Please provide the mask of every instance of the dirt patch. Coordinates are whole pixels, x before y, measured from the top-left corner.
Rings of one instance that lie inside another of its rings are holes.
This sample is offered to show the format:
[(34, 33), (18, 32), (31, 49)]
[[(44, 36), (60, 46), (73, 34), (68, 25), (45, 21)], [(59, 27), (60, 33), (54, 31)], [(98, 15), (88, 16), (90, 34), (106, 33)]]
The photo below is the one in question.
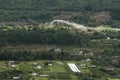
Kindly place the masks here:
[(102, 23), (104, 23), (110, 20), (111, 19), (110, 12), (98, 12), (93, 15), (93, 19), (97, 22)]
[(88, 12), (73, 12), (75, 11), (71, 12), (73, 11), (69, 12), (65, 11), (67, 12), (62, 12), (52, 18), (55, 20), (56, 18), (56, 20), (59, 19), (68, 20), (72, 18), (72, 17), (79, 16), (91, 16), (91, 19), (94, 20), (99, 23), (105, 23), (110, 20), (111, 20), (111, 17), (110, 12), (104, 12), (104, 11), (93, 13), (95, 14)]
[(75, 16), (82, 16), (84, 14), (81, 12), (74, 12), (70, 11), (72, 12), (62, 12), (58, 15), (54, 16), (53, 19), (59, 19), (68, 20)]

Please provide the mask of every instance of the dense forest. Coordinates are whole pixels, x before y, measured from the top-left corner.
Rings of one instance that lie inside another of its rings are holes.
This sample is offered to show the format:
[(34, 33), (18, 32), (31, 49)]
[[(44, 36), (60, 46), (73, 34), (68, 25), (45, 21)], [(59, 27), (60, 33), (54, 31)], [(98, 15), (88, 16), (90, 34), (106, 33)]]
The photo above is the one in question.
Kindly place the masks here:
[[(25, 49), (24, 50), (20, 48), (16, 48), (15, 51), (11, 48), (10, 50), (3, 47), (6, 47), (10, 45), (14, 46), (21, 45), (36, 45), (40, 44), (45, 45), (51, 45), (68, 46), (74, 46), (74, 45), (79, 47), (84, 48), (87, 50), (92, 47), (94, 50), (94, 48), (99, 50), (96, 51), (96, 53), (107, 55), (109, 54), (109, 59), (108, 58), (106, 59), (106, 56), (101, 56), (103, 57), (108, 61), (110, 59), (111, 56), (115, 56), (119, 55), (119, 50), (120, 52), (119, 46), (120, 48), (120, 43), (119, 38), (120, 40), (120, 36), (119, 32), (113, 32), (109, 31), (99, 32), (94, 31), (92, 32), (82, 32), (78, 30), (70, 30), (70, 28), (66, 28), (58, 26), (56, 26), (52, 28), (47, 28), (44, 26), (39, 27), (37, 26), (33, 26), (35, 27), (28, 26), (27, 28), (23, 27), (22, 28), (14, 27), (12, 30), (9, 26), (9, 28), (3, 27), (0, 28), (0, 48), (1, 46), (0, 53), (0, 59), (3, 60), (32, 60), (43, 59), (48, 60), (46, 59), (53, 60), (59, 60), (57, 59), (64, 60), (80, 60), (85, 58), (87, 57), (70, 55), (72, 53), (68, 51), (63, 51), (59, 53), (54, 52), (54, 50), (47, 50), (37, 51), (37, 49), (34, 49), (34, 51), (29, 50)], [(109, 40), (107, 39), (108, 35), (111, 39)], [(96, 59), (97, 57), (98, 56), (94, 57)], [(27, 48), (25, 47), (23, 46), (23, 48)], [(99, 61), (98, 63), (100, 64)], [(33, 49), (32, 47), (31, 49)], [(105, 53), (104, 51), (105, 49)]]
[[(28, 30), (27, 30), (23, 28), (24, 29), (20, 29), (6, 30), (8, 31), (4, 30), (1, 30), (0, 33), (0, 43), (1, 47), (3, 45), (12, 44), (16, 45), (21, 44), (41, 44), (56, 45), (79, 45), (79, 46), (83, 44), (85, 40), (87, 42), (91, 37), (92, 39), (92, 35), (90, 38), (89, 36), (84, 34), (81, 32), (74, 32), (74, 33), (69, 30), (70, 29), (62, 28), (55, 28), (57, 27), (53, 28), (46, 29), (44, 28), (35, 27), (32, 29), (31, 30), (29, 26)], [(92, 34), (95, 35), (94, 38), (105, 38), (105, 36), (104, 35), (95, 33), (96, 34)], [(117, 36), (119, 36), (118, 34)]]
[(52, 28), (44, 28), (47, 26), (43, 26), (39, 27), (37, 26), (31, 27), (33, 26), (27, 26), (27, 28), (23, 27), (20, 29), (17, 27), (15, 27), (12, 29), (5, 27), (1, 27), (0, 30), (0, 46), (10, 45), (14, 44), (12, 45), (27, 44), (40, 44), (57, 45), (74, 45), (83, 46), (87, 45), (88, 48), (87, 42), (88, 44), (89, 42), (89, 40), (96, 39), (106, 39), (108, 36), (112, 38), (113, 39), (115, 38), (120, 39), (120, 35), (119, 32), (110, 32), (112, 31), (101, 32), (101, 33), (96, 31), (90, 32), (86, 32), (82, 31), (82, 32), (75, 30), (70, 30), (70, 28), (67, 28), (55, 26)]
[[(17, 22), (15, 21), (24, 22), (35, 22), (33, 21), (42, 22), (47, 22), (54, 19), (61, 19), (59, 18), (62, 13), (64, 19), (66, 16), (66, 14), (68, 14), (70, 18), (65, 18), (68, 20), (69, 20), (84, 24), (91, 26), (95, 26), (101, 24), (108, 24), (113, 26), (114, 27), (119, 27), (120, 21), (120, 16), (119, 18), (120, 10), (120, 1), (118, 0), (108, 0), (110, 1), (102, 0), (68, 0), (34, 0), (1, 0), (0, 3), (0, 21), (3, 22)], [(113, 18), (104, 22), (96, 23), (96, 21), (90, 17), (92, 16), (90, 15), (94, 16), (94, 13), (99, 12), (101, 11), (106, 12), (110, 12), (110, 14), (109, 15)], [(78, 13), (82, 13), (82, 15), (80, 14)], [(84, 14), (86, 15), (83, 15)]]

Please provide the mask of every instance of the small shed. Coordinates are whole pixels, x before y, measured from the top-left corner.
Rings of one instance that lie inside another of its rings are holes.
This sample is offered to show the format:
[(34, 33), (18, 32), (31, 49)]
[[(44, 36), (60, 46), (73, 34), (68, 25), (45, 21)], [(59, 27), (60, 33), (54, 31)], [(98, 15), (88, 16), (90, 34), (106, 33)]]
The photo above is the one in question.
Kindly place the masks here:
[(39, 74), (35, 73), (32, 73), (32, 76), (37, 76)]
[(13, 79), (20, 79), (20, 75), (19, 74), (15, 74), (14, 76), (13, 74)]
[(54, 63), (49, 61), (44, 63), (46, 64), (44, 65), (48, 66), (52, 66), (53, 64)]
[(12, 64), (11, 67), (14, 68), (17, 66), (14, 64)]
[(20, 77), (18, 76), (14, 76), (13, 79), (20, 79)]
[(37, 63), (34, 63), (31, 65), (36, 66), (37, 66)]

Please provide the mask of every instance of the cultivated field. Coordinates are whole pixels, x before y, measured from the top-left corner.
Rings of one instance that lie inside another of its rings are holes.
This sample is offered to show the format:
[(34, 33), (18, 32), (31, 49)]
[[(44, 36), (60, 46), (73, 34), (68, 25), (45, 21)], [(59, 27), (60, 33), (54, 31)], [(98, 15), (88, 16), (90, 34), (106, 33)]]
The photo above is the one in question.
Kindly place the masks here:
[[(10, 61), (1, 61), (0, 64), (0, 80), (4, 80), (8, 79), (7, 80), (15, 79), (20, 80), (83, 80), (81, 79), (80, 78), (80, 74), (82, 74), (91, 75), (91, 71), (88, 69), (93, 69), (95, 68), (91, 67), (91, 63), (89, 62), (73, 61), (26, 61), (22, 62)], [(73, 72), (68, 65), (68, 63), (74, 63), (76, 66), (80, 71), (81, 72)], [(93, 80), (104, 80), (104, 76), (103, 78), (96, 78)], [(120, 79), (109, 78), (109, 80), (118, 80)], [(6, 79), (4, 79), (1, 78), (4, 76), (6, 76)]]

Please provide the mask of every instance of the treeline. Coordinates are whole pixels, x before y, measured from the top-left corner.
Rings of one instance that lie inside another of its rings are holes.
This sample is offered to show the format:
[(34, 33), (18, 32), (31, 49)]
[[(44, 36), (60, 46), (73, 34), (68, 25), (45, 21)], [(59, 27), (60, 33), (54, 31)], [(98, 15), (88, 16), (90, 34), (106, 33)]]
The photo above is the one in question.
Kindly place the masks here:
[[(94, 55), (95, 56), (81, 55), (76, 55), (73, 53), (66, 52), (62, 50), (61, 52), (57, 52), (49, 50), (50, 51), (39, 51), (33, 52), (25, 50), (23, 51), (19, 51), (15, 52), (4, 49), (0, 50), (0, 60), (9, 60), (22, 61), (26, 61), (41, 60), (79, 60), (79, 61), (83, 60), (90, 59), (92, 60), (92, 64), (97, 65), (106, 66), (113, 65), (117, 67), (120, 67), (119, 53), (120, 49), (104, 48), (103, 46), (102, 52), (100, 51), (95, 52)], [(114, 58), (115, 60), (119, 60), (115, 62), (113, 62)]]
[(3, 50), (5, 51), (0, 51), (0, 60), (12, 60), (25, 61), (40, 60), (71, 60), (71, 59), (75, 60), (79, 60), (81, 58), (77, 57), (79, 58), (75, 57), (77, 58), (72, 58), (74, 57), (70, 55), (70, 54), (62, 52), (60, 53), (53, 53), (45, 51), (41, 52), (35, 52), (35, 53), (28, 51), (23, 51), (13, 52), (7, 51)]
[(88, 40), (89, 42), (89, 38), (88, 36), (83, 34), (84, 33), (77, 32), (73, 33), (68, 29), (61, 28), (55, 29), (57, 28), (46, 29), (42, 28), (44, 29), (40, 28), (35, 28), (27, 30), (21, 29), (5, 30), (1, 30), (0, 33), (0, 43), (1, 47), (3, 45), (11, 44), (15, 45), (22, 44), (47, 44), (52, 45), (50, 44), (61, 45), (77, 45), (82, 46), (83, 44), (87, 44)]
[(105, 34), (97, 32), (95, 32), (91, 34), (87, 34), (86, 32), (81, 32), (68, 29), (70, 28), (57, 27), (57, 26), (55, 27), (46, 29), (45, 27), (40, 27), (42, 28), (36, 27), (34, 26), (33, 28), (29, 27), (28, 26), (27, 31), (24, 27), (21, 29), (17, 28), (17, 27), (13, 29), (8, 29), (5, 27), (1, 27), (0, 32), (0, 46), (11, 45), (28, 44), (26, 45), (33, 44), (40, 44), (57, 45), (76, 45), (84, 47), (86, 46), (89, 47), (88, 45), (90, 44), (90, 40), (95, 39), (107, 39), (105, 38), (110, 37), (112, 39), (120, 39), (120, 35), (119, 32), (104, 32)]
[[(20, 51), (22, 50), (15, 51), (11, 51), (6, 48), (4, 48), (4, 46), (13, 45), (20, 45), (25, 44), (23, 45), (28, 45), (28, 46), (33, 44), (34, 45), (38, 44), (49, 45), (57, 45), (68, 46), (75, 45), (80, 47), (89, 48), (102, 48), (102, 49), (106, 48), (110, 50), (106, 51), (104, 51), (109, 53), (106, 54), (111, 56), (113, 55), (117, 56), (119, 51), (120, 44), (119, 40), (116, 40), (116, 39), (120, 39), (120, 35), (119, 32), (102, 32), (104, 33), (97, 32), (93, 32), (92, 34), (89, 32), (80, 32), (76, 30), (69, 30), (69, 28), (60, 27), (56, 26), (52, 28), (48, 28), (41, 26), (43, 27), (37, 27), (33, 26), (35, 27), (27, 27), (27, 29), (24, 28), (24, 27), (20, 29), (16, 27), (12, 29), (8, 29), (5, 27), (0, 27), (0, 60), (37, 60), (41, 59), (48, 60), (46, 59), (53, 60), (59, 60), (57, 59), (64, 60), (69, 60), (73, 59), (74, 60), (78, 60), (85, 59), (85, 57), (83, 56), (79, 57), (81, 56), (75, 55), (69, 55), (72, 53), (65, 52), (63, 51), (59, 53), (49, 52), (46, 51), (34, 52), (28, 50)], [(108, 40), (105, 38), (109, 37), (112, 39), (110, 40)], [(116, 49), (113, 51), (115, 52), (110, 51), (112, 49)], [(114, 39), (115, 39), (115, 43), (113, 40)]]

